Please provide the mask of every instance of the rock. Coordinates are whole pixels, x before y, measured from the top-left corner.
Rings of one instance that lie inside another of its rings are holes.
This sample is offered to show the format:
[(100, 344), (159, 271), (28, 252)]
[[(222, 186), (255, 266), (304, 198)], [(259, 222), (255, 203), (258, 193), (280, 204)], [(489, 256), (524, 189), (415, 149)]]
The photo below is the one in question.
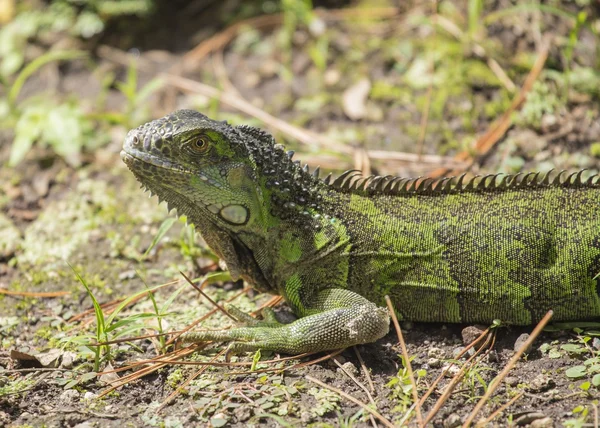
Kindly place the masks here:
[(441, 360), (437, 358), (429, 358), (426, 363), (429, 367), (433, 368), (437, 368), (441, 366)]
[(7, 426), (10, 424), (11, 420), (11, 418), (9, 414), (5, 412), (1, 411), (0, 412), (0, 427)]
[(97, 396), (98, 395), (90, 391), (86, 391), (84, 395), (84, 400), (92, 400), (96, 398)]
[(546, 417), (543, 413), (537, 412), (528, 412), (523, 414), (522, 414), (515, 419), (514, 422), (515, 424), (520, 426), (530, 424), (537, 420), (541, 419), (545, 419)]
[(461, 368), (454, 364), (455, 365), (450, 366), (450, 364), (444, 364), (442, 367), (442, 372), (446, 371), (446, 369), (448, 369), (445, 376), (449, 378), (451, 378), (455, 376), (460, 370), (460, 369)]
[(336, 69), (331, 68), (326, 70), (323, 77), (325, 85), (330, 86), (336, 85), (340, 80), (341, 79), (341, 75), (340, 71)]
[(371, 83), (369, 79), (365, 77), (360, 80), (345, 90), (342, 96), (342, 107), (345, 114), (352, 120), (358, 120), (364, 118), (367, 113), (366, 103), (371, 87)]
[(553, 420), (549, 417), (544, 417), (546, 418), (537, 419), (532, 422), (529, 426), (531, 428), (553, 428), (554, 424)]
[[(514, 344), (513, 348), (515, 352), (519, 351), (523, 346), (530, 336), (528, 333), (522, 333), (517, 339)], [(530, 344), (525, 350), (525, 354), (531, 352), (532, 347)]]
[(246, 421), (252, 417), (250, 406), (244, 405), (246, 406), (241, 406), (234, 409), (233, 413), (238, 422), (242, 422)]
[(461, 417), (457, 414), (456, 413), (452, 413), (444, 420), (443, 425), (444, 428), (455, 428), (461, 425), (462, 423)]
[(513, 387), (519, 384), (519, 380), (517, 377), (513, 376), (509, 376), (505, 378), (505, 383), (510, 386)]
[(498, 353), (494, 350), (490, 350), (489, 354), (488, 355), (488, 362), (492, 363), (495, 362), (499, 362), (499, 358)]
[(345, 363), (342, 366), (344, 370), (354, 376), (358, 375), (358, 371), (357, 367), (351, 362), (349, 361)]
[(1, 213), (0, 214), (0, 258), (6, 259), (12, 256), (16, 251), (19, 245), (21, 239), (21, 235), (19, 231), (16, 227), (8, 217)]
[(528, 387), (529, 391), (534, 392), (542, 392), (546, 391), (555, 387), (555, 381), (546, 374), (539, 374), (531, 381)]
[(432, 347), (428, 349), (427, 353), (428, 357), (433, 358), (445, 358), (445, 351), (440, 348), (434, 347)]
[(469, 345), (480, 336), (484, 329), (481, 328), (477, 326), (469, 326), (464, 328), (461, 332), (462, 340), (463, 340), (463, 344), (468, 345)]
[(68, 389), (61, 393), (59, 397), (59, 402), (64, 406), (69, 406), (79, 401), (80, 397), (80, 393), (76, 390), (72, 389)]
[(89, 421), (85, 421), (85, 422), (80, 423), (74, 426), (73, 428), (94, 428), (94, 424), (93, 423)]
[(541, 124), (541, 129), (544, 133), (548, 133), (556, 131), (560, 128), (560, 124), (557, 118), (554, 114), (546, 113), (542, 116), (540, 126)]

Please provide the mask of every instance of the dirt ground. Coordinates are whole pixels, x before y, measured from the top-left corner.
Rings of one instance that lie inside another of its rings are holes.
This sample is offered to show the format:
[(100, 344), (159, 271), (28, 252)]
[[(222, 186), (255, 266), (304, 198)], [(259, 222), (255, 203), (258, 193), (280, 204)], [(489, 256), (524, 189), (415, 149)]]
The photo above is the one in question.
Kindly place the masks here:
[[(213, 311), (213, 306), (182, 279), (180, 271), (198, 279), (220, 271), (213, 254), (181, 219), (154, 245), (169, 215), (165, 206), (143, 192), (118, 157), (127, 126), (119, 123), (94, 131), (103, 134), (104, 143), (84, 150), (77, 167), (37, 144), (17, 167), (7, 166), (15, 130), (1, 130), (0, 140), (0, 426), (94, 427), (151, 426), (385, 426), (360, 406), (307, 378), (312, 377), (369, 405), (391, 423), (401, 425), (408, 411), (415, 426), (414, 402), (395, 331), (375, 343), (345, 350), (335, 357), (301, 367), (294, 366), (326, 355), (320, 354), (289, 361), (264, 363), (280, 356), (264, 353), (254, 366), (167, 365), (102, 395), (132, 370), (106, 374), (111, 369), (158, 356), (165, 346), (158, 338), (127, 340), (102, 349), (98, 367), (94, 366), (97, 321), (88, 292), (72, 271), (79, 273), (100, 304), (116, 301), (165, 283), (154, 295), (155, 303), (145, 294), (110, 321), (123, 322), (104, 336), (107, 341), (181, 329)], [(163, 71), (201, 82), (248, 103), (273, 118), (311, 132), (315, 143), (303, 142), (268, 117), (252, 115), (223, 98), (216, 102), (207, 88), (183, 89), (181, 82), (170, 81), (129, 111), (133, 122), (158, 117), (177, 108), (195, 108), (214, 118), (265, 127), (309, 165), (336, 172), (354, 167), (384, 175), (421, 176), (441, 168), (481, 173), (588, 169), (597, 174), (600, 161), (600, 10), (594, 2), (553, 2), (552, 7), (566, 11), (562, 16), (549, 9), (514, 9), (513, 2), (498, 0), (481, 12), (488, 18), (480, 27), (469, 28), (465, 3), (441, 2), (437, 22), (428, 3), (403, 5), (394, 11), (373, 8), (369, 13), (318, 11), (312, 25), (289, 28), (279, 19), (249, 22), (221, 44), (212, 38), (204, 51), (141, 49), (136, 63), (140, 89)], [(517, 396), (488, 426), (596, 426), (600, 379), (600, 324), (556, 326), (543, 333), (517, 363), (475, 419), (483, 418)], [(105, 88), (101, 81), (108, 72), (126, 80), (128, 63), (136, 55), (109, 39), (94, 48), (92, 59), (45, 66), (26, 83), (21, 97), (39, 93), (75, 98), (91, 113), (103, 96), (103, 112), (120, 112), (128, 101), (115, 85)], [(421, 398), (441, 372), (456, 362), (421, 408), (426, 416), (471, 353), (457, 357), (486, 326), (404, 323), (403, 330)], [(449, 428), (461, 424), (534, 327), (500, 327), (494, 329), (494, 343), (468, 371), (429, 424)], [(524, 104), (509, 116), (510, 127), (489, 150), (475, 144), (511, 106), (547, 39), (550, 43), (549, 55)], [(240, 309), (251, 312), (271, 299), (227, 280), (206, 286), (205, 292), (219, 303), (231, 298)], [(220, 344), (211, 344), (183, 360), (225, 362)], [(199, 325), (210, 328), (227, 326), (232, 323), (217, 311)], [(575, 33), (574, 17), (583, 10), (586, 23)], [(233, 362), (252, 363), (252, 354), (233, 358)], [(331, 140), (351, 149), (340, 154)], [(35, 293), (67, 292), (53, 298)], [(454, 158), (460, 152), (468, 153), (467, 160)], [(285, 303), (276, 307), (286, 316)]]

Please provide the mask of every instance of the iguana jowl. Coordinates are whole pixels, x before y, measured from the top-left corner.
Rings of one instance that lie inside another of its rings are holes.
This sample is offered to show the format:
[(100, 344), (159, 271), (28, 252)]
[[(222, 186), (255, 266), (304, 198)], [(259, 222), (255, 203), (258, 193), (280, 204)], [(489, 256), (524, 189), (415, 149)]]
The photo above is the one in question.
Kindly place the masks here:
[(390, 295), (400, 319), (445, 322), (490, 322), (495, 319), (514, 324), (531, 324), (553, 308), (555, 320), (585, 319), (600, 316), (600, 179), (597, 174), (582, 181), (582, 171), (568, 176), (560, 174), (495, 175), (466, 181), (461, 178), (419, 181), (392, 177), (361, 177), (352, 170), (332, 181), (319, 179), (317, 172), (312, 174), (263, 131), (247, 126), (231, 126), (190, 110), (182, 110), (129, 131), (121, 157), (140, 182), (193, 222), (211, 248), (227, 263), (233, 277), (241, 277), (259, 290), (282, 295), (300, 319), (289, 324), (279, 324), (269, 311), (261, 322), (234, 311), (248, 325), (230, 330), (197, 333), (187, 339), (232, 341), (233, 351), (264, 349), (293, 353), (332, 349), (374, 341), (387, 333), (390, 323), (383, 296)]

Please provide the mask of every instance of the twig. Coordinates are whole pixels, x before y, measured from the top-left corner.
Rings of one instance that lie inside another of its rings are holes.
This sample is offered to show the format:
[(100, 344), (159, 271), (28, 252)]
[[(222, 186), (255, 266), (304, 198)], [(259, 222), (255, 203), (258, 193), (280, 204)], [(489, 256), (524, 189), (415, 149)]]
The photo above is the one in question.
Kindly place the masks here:
[(506, 403), (502, 405), (480, 424), (481, 423), (477, 423), (477, 426), (481, 426), (484, 427), (494, 419), (494, 418), (505, 410), (513, 404), (520, 398), (523, 396), (523, 392), (521, 392)]
[[(195, 373), (191, 376), (181, 385), (176, 388), (176, 390), (171, 393), (161, 404), (156, 410), (155, 413), (158, 413), (176, 397), (182, 392), (184, 388), (188, 385), (196, 378), (202, 374), (209, 366), (203, 366)], [(226, 350), (223, 350), (220, 352), (211, 359), (211, 362), (215, 362), (219, 357), (225, 354)]]
[(339, 389), (324, 383), (309, 375), (306, 375), (304, 378), (322, 387), (330, 390), (336, 393), (350, 401), (359, 406), (364, 410), (368, 412), (378, 419), (384, 425), (391, 428), (395, 428), (395, 425), (393, 424), (379, 413), (376, 410), (372, 409), (364, 403), (350, 395)]
[[(345, 374), (360, 388), (365, 392), (372, 406), (377, 410), (377, 406), (372, 396), (367, 388), (361, 383), (349, 372), (348, 372), (336, 358), (332, 358), (333, 361), (340, 369)], [(371, 421), (374, 427), (377, 428), (377, 426), (373, 418), (373, 415), (370, 415)]]
[(353, 346), (353, 348), (361, 366), (361, 368), (369, 384), (369, 387), (371, 391), (372, 392), (376, 391), (369, 371), (364, 361), (360, 352), (356, 346)]
[(238, 320), (226, 311), (222, 306), (217, 303), (211, 298), (201, 289), (202, 285), (207, 281), (205, 279), (201, 285), (199, 286), (193, 283), (193, 281), (181, 271), (179, 272), (191, 286), (195, 288), (204, 298), (208, 300), (211, 304), (225, 315), (235, 322), (238, 322)]
[(417, 423), (419, 427), (423, 426), (423, 420), (419, 403), (419, 400), (416, 382), (414, 378), (414, 375), (406, 346), (398, 320), (390, 298), (387, 294), (385, 297), (386, 303), (390, 313), (401, 347), (403, 356), (407, 371), (412, 387), (412, 392), (413, 400), (416, 404), (415, 408), (417, 419)]
[(523, 354), (531, 345), (533, 342), (542, 331), (553, 315), (553, 311), (551, 310), (547, 312), (547, 313), (537, 325), (530, 336), (513, 356), (505, 367), (490, 383), (487, 390), (483, 396), (479, 401), (463, 425), (463, 428), (468, 428), (471, 424), (477, 414), (486, 403), (499, 385)]
[[(197, 325), (211, 316), (219, 310), (217, 308), (213, 308), (207, 313), (184, 328), (177, 333), (174, 337), (167, 341), (165, 345), (169, 345), (176, 341), (181, 335), (187, 332)], [(227, 303), (231, 302), (243, 294), (251, 289), (251, 287), (247, 286), (241, 290), (233, 296), (226, 300)]]
[[(434, 390), (437, 385), (446, 375), (450, 369), (454, 364), (452, 361), (440, 374), (421, 398), (420, 405), (423, 406), (426, 400), (431, 394)], [(456, 356), (456, 360), (460, 359), (466, 353), (477, 344), (491, 331), (489, 327), (480, 334), (480, 335), (467, 346)], [(482, 349), (486, 344), (479, 348)]]
[(4, 288), (0, 288), (0, 294), (12, 296), (23, 297), (46, 298), (52, 298), (65, 296), (71, 294), (71, 293), (67, 291), (45, 292), (21, 292), (9, 290)]
[[(491, 336), (488, 336), (484, 345), (480, 347), (476, 353), (472, 356), (462, 365), (460, 369), (452, 379), (450, 383), (446, 388), (441, 396), (436, 402), (431, 410), (428, 414), (423, 425), (426, 426), (431, 421), (450, 397), (454, 389), (463, 378), (467, 370), (473, 367), (481, 361), (481, 358), (477, 359), (484, 348), (487, 346)], [(486, 353), (490, 351), (486, 351)]]
[(181, 90), (202, 94), (209, 97), (214, 98), (234, 108), (260, 120), (270, 127), (285, 133), (304, 144), (313, 146), (317, 144), (321, 146), (325, 146), (329, 149), (347, 154), (352, 154), (352, 148), (342, 144), (328, 137), (310, 132), (297, 127), (271, 115), (240, 97), (230, 93), (221, 91), (215, 87), (192, 80), (171, 74), (162, 75), (167, 83)]

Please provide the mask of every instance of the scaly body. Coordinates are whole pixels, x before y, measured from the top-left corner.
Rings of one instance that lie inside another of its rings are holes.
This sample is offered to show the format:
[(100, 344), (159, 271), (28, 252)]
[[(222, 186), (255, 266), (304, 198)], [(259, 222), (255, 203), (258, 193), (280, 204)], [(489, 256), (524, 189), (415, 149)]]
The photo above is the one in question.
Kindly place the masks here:
[(300, 319), (288, 325), (278, 324), (268, 312), (265, 321), (255, 322), (236, 312), (249, 326), (218, 332), (203, 332), (187, 337), (194, 340), (232, 340), (234, 351), (261, 348), (287, 352), (304, 352), (337, 348), (376, 340), (387, 332), (390, 320), (384, 307), (384, 296), (389, 294), (400, 318), (418, 321), (457, 322), (490, 322), (495, 319), (514, 324), (531, 324), (553, 308), (556, 320), (587, 319), (600, 316), (599, 280), (600, 266), (600, 180), (596, 175), (583, 182), (580, 174), (564, 175), (491, 176), (463, 183), (459, 180), (418, 181), (389, 177), (362, 178), (349, 171), (330, 183), (296, 163), (269, 135), (255, 128), (229, 126), (192, 111), (179, 111), (130, 132), (124, 146), (123, 159), (142, 184), (194, 222), (211, 248), (227, 263), (233, 277), (242, 277), (260, 290), (283, 295)]

